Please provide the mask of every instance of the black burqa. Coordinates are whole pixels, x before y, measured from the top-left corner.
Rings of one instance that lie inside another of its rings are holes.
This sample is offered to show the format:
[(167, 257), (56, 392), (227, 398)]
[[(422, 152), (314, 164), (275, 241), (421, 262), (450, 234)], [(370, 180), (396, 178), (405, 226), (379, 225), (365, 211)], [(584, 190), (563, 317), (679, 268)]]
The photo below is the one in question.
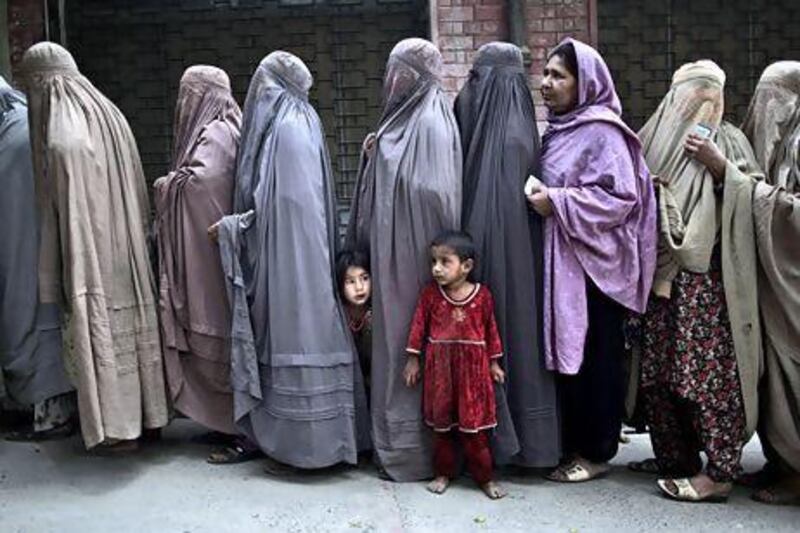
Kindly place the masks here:
[(429, 41), (413, 38), (399, 42), (389, 56), (384, 83), (384, 111), (375, 137), (373, 154), (363, 157), (352, 205), (347, 239), (349, 247), (359, 246), (370, 251), (373, 294), (373, 342), (371, 376), (371, 416), (373, 424), (373, 442), (378, 460), (391, 478), (398, 482), (429, 478), (433, 472), (429, 430), (423, 423), (420, 386), (408, 389), (403, 382), (402, 372), (407, 358), (406, 351), (409, 327), (420, 290), (431, 280), (429, 243), (442, 231), (456, 229), (460, 224), (462, 158), (457, 127), (449, 99), (441, 86), (442, 57), (437, 48)]
[(462, 226), (474, 239), (478, 250), (477, 277), (489, 286), (494, 296), (496, 317), (504, 347), (504, 364), (507, 374), (505, 389), (506, 405), (502, 392), (498, 393), (498, 428), (494, 437), (495, 460), (501, 463), (510, 462), (527, 467), (546, 467), (558, 464), (560, 443), (554, 375), (545, 369), (542, 346), (542, 276), (543, 272), (542, 219), (528, 208), (523, 190), (528, 174), (539, 175), (539, 158), (540, 144), (533, 103), (519, 48), (509, 43), (494, 42), (482, 46), (478, 51), (468, 80), (456, 99), (455, 111), (460, 130), (464, 155)]

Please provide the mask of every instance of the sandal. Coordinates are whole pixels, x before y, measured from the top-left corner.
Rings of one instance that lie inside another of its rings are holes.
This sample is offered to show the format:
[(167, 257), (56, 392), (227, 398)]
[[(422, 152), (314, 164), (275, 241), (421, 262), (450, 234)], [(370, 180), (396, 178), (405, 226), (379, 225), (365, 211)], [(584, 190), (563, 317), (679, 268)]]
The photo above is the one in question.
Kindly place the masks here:
[(655, 475), (660, 473), (661, 470), (656, 459), (654, 458), (650, 458), (640, 461), (632, 461), (627, 464), (628, 469), (634, 472), (640, 473), (651, 474)]
[(609, 465), (593, 465), (589, 469), (579, 462), (575, 461), (574, 462), (558, 467), (545, 477), (551, 481), (566, 483), (579, 483), (588, 481), (605, 476), (610, 470)]
[(207, 461), (210, 464), (220, 465), (223, 464), (236, 464), (253, 460), (261, 456), (261, 452), (257, 449), (247, 449), (239, 444), (234, 445), (230, 445), (213, 452), (208, 456)]
[(77, 429), (74, 423), (67, 422), (63, 424), (47, 430), (39, 431), (35, 431), (32, 427), (26, 430), (14, 431), (8, 434), (5, 439), (11, 442), (42, 442), (67, 438), (75, 434)]
[(113, 456), (124, 455), (138, 451), (139, 447), (139, 444), (137, 440), (122, 440), (112, 443), (102, 443), (92, 448), (91, 452), (96, 455), (101, 456)]
[(293, 475), (300, 474), (307, 472), (292, 466), (288, 465), (267, 457), (267, 459), (263, 469), (265, 474), (275, 477), (285, 477)]
[[(690, 478), (679, 478), (677, 479), (658, 479), (657, 483), (662, 492), (673, 500), (696, 503), (706, 502), (711, 503), (722, 503), (727, 501), (730, 490), (723, 493), (712, 493), (704, 497), (700, 495), (691, 483)], [(673, 484), (678, 491), (674, 493), (669, 487), (669, 483)]]

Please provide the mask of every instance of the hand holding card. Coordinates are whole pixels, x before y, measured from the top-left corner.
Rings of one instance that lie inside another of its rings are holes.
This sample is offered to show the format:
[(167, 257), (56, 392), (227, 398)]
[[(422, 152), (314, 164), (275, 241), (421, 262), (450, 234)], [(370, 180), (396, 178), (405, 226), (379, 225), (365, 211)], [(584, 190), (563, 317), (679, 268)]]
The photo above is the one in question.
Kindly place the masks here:
[(541, 189), (544, 185), (543, 182), (536, 177), (530, 174), (524, 186), (524, 192), (525, 196), (530, 196)]

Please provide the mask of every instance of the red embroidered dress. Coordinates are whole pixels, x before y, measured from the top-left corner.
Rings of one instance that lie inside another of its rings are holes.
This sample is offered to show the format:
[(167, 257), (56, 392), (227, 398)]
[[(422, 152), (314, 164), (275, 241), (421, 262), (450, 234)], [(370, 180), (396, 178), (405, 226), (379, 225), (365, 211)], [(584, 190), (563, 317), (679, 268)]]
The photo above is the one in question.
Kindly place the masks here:
[(419, 354), (424, 353), (424, 374), (423, 407), (425, 422), (435, 430), (444, 432), (456, 427), (461, 431), (473, 433), (496, 426), (494, 387), (489, 370), (491, 359), (502, 357), (502, 346), (494, 316), (493, 299), (489, 290), (477, 283), (471, 294), (462, 301), (454, 301), (434, 282), (422, 290), (412, 321), (407, 352)]

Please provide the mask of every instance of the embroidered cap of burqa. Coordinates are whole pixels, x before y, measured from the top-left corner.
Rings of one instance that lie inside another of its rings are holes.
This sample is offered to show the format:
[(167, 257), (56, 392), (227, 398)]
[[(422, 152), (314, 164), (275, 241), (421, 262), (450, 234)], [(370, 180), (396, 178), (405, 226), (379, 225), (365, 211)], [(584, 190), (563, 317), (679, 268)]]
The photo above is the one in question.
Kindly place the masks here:
[(69, 52), (57, 44), (45, 42), (32, 46), (23, 56), (22, 65), (28, 96), (34, 170), (41, 211), (40, 295), (43, 301), (63, 301), (65, 314), (65, 361), (76, 385), (82, 433), (87, 448), (110, 439), (128, 440), (139, 437), (143, 428), (157, 428), (168, 424), (167, 407), (155, 301), (154, 282), (147, 251), (146, 230), (149, 211), (147, 185), (133, 134), (123, 114), (82, 75)]
[(371, 382), (371, 410), (374, 446), (381, 465), (394, 480), (403, 481), (423, 479), (432, 475), (429, 431), (422, 419), (420, 387), (406, 388), (401, 373), (407, 357), (405, 350), (412, 316), (420, 290), (431, 280), (429, 243), (442, 231), (460, 228), (462, 160), (458, 129), (449, 99), (441, 86), (442, 57), (437, 48), (425, 39), (412, 38), (399, 42), (389, 56), (384, 83), (384, 110), (376, 135), (372, 155), (363, 155), (352, 207), (347, 235), (348, 246), (370, 249), (373, 293), (373, 342)]
[(511, 43), (494, 42), (482, 46), (477, 53), (469, 78), (456, 99), (455, 111), (461, 133), (464, 163), (462, 226), (473, 238), (478, 249), (477, 276), (491, 288), (495, 303), (495, 313), (504, 347), (504, 365), (507, 372), (505, 394), (508, 404), (498, 401), (498, 426), (494, 438), (495, 460), (533, 467), (553, 466), (558, 463), (560, 452), (554, 376), (544, 367), (541, 320), (542, 316), (543, 235), (541, 218), (529, 209), (523, 191), (527, 175), (539, 175), (539, 139), (534, 108), (520, 49)]
[(38, 223), (27, 114), (27, 104), (22, 94), (14, 90), (0, 76), (0, 197), (0, 324), (0, 377), (4, 387), (0, 385), (0, 397), (4, 392), (18, 404), (31, 405), (73, 389), (65, 375), (61, 352), (60, 312), (57, 302), (39, 303), (37, 271), (38, 259)]
[(183, 414), (213, 430), (234, 434), (232, 393), (230, 387), (230, 355), (228, 338), (230, 315), (226, 299), (225, 280), (219, 260), (218, 251), (207, 235), (207, 228), (232, 210), (235, 171), (241, 124), (241, 110), (232, 95), (228, 75), (217, 67), (198, 65), (187, 69), (181, 79), (175, 114), (174, 147), (170, 172), (155, 182), (156, 222), (159, 249), (160, 311), (167, 381), (174, 407)]
[(232, 307), (232, 380), (236, 426), (273, 459), (301, 468), (320, 468), (344, 461), (355, 464), (360, 442), (357, 436), (361, 416), (366, 417), (363, 384), (356, 380), (358, 365), (334, 282), (335, 216), (333, 201), (333, 180), (322, 125), (307, 96), (313, 78), (304, 63), (292, 54), (277, 50), (262, 60), (251, 81), (245, 105), (237, 173), (234, 211), (239, 214), (225, 217), (219, 227), (220, 248)]

